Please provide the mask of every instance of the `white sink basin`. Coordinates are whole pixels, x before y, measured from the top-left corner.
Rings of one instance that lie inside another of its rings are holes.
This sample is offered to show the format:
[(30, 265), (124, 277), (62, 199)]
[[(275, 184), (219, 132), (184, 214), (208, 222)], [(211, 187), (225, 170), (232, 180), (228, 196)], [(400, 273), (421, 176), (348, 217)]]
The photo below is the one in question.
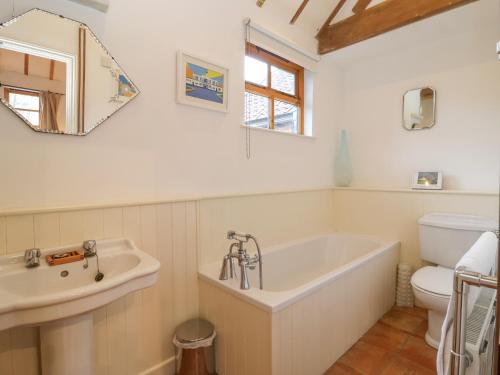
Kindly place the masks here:
[[(95, 278), (97, 272), (96, 257), (88, 258), (89, 264), (88, 268), (84, 269), (84, 261), (55, 266), (49, 266), (45, 259), (46, 255), (80, 249), (82, 244), (54, 249), (43, 250), (39, 267), (29, 269), (25, 267), (23, 254), (0, 257), (0, 330), (25, 325), (36, 325), (77, 315), (96, 309), (131, 292), (151, 286), (157, 281), (160, 264), (157, 260), (137, 248), (130, 240), (122, 239), (118, 240), (97, 241), (100, 270), (105, 275), (102, 281), (96, 283)], [(68, 273), (66, 277), (61, 276), (63, 271)]]

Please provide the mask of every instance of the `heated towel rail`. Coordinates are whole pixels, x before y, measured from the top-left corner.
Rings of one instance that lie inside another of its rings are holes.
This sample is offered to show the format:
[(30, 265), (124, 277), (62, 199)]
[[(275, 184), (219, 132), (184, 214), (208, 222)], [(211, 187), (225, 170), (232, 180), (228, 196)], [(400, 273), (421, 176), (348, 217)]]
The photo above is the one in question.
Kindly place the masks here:
[(483, 287), (497, 289), (497, 278), (480, 274), (481, 273), (467, 271), (463, 268), (459, 268), (455, 271), (454, 282), (455, 306), (455, 318), (453, 324), (453, 338), (451, 356), (451, 375), (464, 375), (466, 367), (466, 344), (465, 335), (466, 331), (467, 303), (467, 294), (470, 286)]

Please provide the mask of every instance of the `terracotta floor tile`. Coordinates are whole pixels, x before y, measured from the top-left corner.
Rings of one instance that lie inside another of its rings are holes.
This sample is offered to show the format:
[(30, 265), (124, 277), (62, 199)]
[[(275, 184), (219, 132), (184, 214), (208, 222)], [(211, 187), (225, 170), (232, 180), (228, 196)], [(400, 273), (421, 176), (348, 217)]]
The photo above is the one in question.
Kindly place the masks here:
[(390, 351), (377, 346), (366, 343), (362, 341), (358, 341), (352, 348), (339, 359), (338, 363), (351, 368), (363, 374), (370, 375), (380, 375), (389, 362), (389, 361), (394, 354)]
[(425, 335), (427, 331), (428, 327), (428, 323), (427, 321), (423, 321), (419, 326), (416, 332), (415, 331), (415, 335), (423, 339), (425, 338)]
[(425, 341), (420, 338), (414, 337), (410, 337), (404, 345), (400, 352), (401, 356), (415, 363), (417, 363), (429, 369), (434, 370), (436, 365), (436, 359), (437, 351), (426, 344)]
[(402, 348), (404, 343), (408, 340), (409, 334), (403, 331), (388, 325), (381, 322), (377, 322), (360, 340), (361, 341), (373, 345), (378, 346), (387, 350), (398, 350)]
[(437, 371), (429, 369), (411, 361), (403, 357), (397, 356), (391, 360), (389, 364), (386, 368), (381, 375), (435, 375)]
[(396, 309), (391, 309), (381, 320), (382, 322), (393, 327), (404, 331), (413, 334), (417, 334), (421, 329), (422, 323), (426, 321), (426, 319), (421, 317), (404, 312)]
[(326, 371), (324, 375), (363, 375), (363, 374), (351, 368), (340, 363), (335, 363), (331, 368)]
[(410, 307), (412, 308), (395, 306), (394, 305), (393, 310), (399, 311), (411, 315), (417, 316), (426, 320), (427, 320), (428, 316), (428, 314), (427, 310), (419, 307)]
[(378, 322), (347, 352), (324, 374), (326, 375), (431, 375), (436, 374), (435, 367), (436, 351), (425, 343), (424, 336), (427, 329), (427, 311), (419, 308), (405, 308), (395, 307)]

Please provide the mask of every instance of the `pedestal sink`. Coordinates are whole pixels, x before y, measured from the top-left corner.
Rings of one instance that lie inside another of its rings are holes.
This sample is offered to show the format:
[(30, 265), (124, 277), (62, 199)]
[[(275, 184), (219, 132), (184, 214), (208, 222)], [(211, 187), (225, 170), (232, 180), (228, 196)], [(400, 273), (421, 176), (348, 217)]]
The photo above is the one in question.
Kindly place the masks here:
[(25, 268), (23, 254), (0, 257), (0, 330), (21, 326), (40, 325), (40, 337), (42, 368), (43, 375), (92, 375), (94, 371), (93, 332), (92, 311), (129, 293), (151, 286), (157, 281), (160, 264), (157, 260), (139, 249), (128, 239), (97, 241), (97, 251), (100, 269), (105, 278), (96, 283), (95, 278), (97, 272), (97, 257), (88, 258), (88, 267), (84, 268), (86, 260), (50, 267), (45, 260), (46, 255), (62, 253), (77, 249), (82, 249), (80, 245), (43, 250), (39, 268)]

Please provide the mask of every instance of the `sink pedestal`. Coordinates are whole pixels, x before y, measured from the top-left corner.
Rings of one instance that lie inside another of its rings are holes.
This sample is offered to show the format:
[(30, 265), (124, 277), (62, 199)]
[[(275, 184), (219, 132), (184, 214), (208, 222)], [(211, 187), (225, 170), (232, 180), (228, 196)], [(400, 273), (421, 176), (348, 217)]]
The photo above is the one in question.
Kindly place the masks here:
[(40, 327), (40, 342), (42, 375), (94, 375), (95, 369), (93, 331), (93, 316), (91, 312), (86, 314), (45, 324)]

